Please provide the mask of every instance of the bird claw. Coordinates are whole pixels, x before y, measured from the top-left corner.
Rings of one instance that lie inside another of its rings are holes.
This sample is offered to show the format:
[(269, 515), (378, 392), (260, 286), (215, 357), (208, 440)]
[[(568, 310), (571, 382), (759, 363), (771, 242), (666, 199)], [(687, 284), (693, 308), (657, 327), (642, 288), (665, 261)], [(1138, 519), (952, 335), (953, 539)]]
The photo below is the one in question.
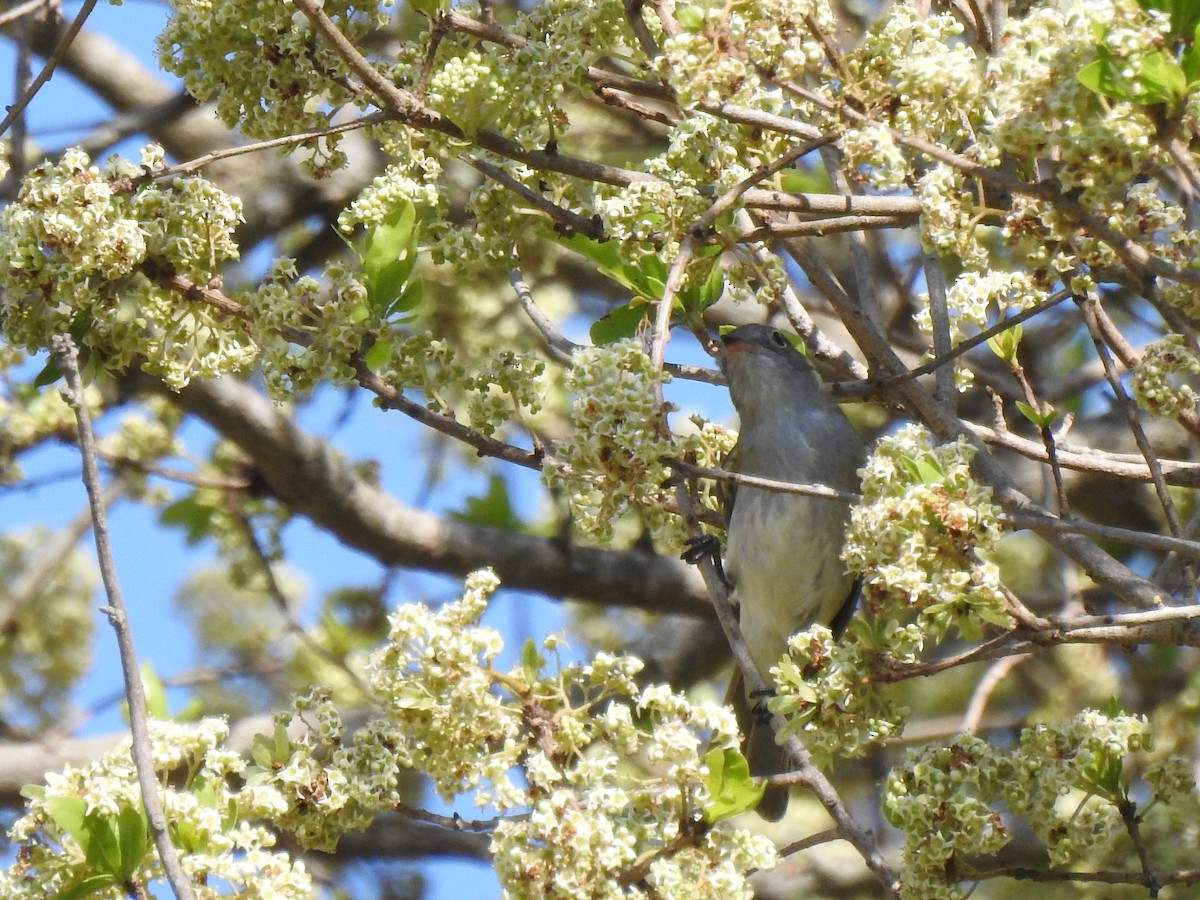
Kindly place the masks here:
[(698, 536), (688, 538), (685, 542), (687, 549), (680, 555), (681, 559), (690, 564), (696, 564), (707, 556), (713, 557), (714, 561), (719, 560), (720, 543), (716, 536), (708, 534), (703, 534)]
[(768, 707), (769, 700), (774, 698), (777, 694), (775, 688), (768, 688), (751, 692), (750, 696), (751, 702), (751, 713), (761, 722), (769, 722), (772, 714)]
[(722, 582), (728, 584), (724, 574), (720, 550), (720, 540), (715, 536), (708, 533), (686, 539), (687, 549), (680, 555), (681, 559), (691, 565), (697, 565), (707, 557), (711, 559)]

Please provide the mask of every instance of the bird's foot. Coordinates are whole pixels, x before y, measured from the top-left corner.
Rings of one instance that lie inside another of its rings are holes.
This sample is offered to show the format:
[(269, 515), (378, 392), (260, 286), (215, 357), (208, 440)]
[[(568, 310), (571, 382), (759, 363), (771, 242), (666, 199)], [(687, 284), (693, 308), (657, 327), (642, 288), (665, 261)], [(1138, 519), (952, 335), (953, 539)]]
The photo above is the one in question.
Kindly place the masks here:
[(687, 547), (679, 557), (686, 562), (693, 565), (698, 563), (708, 555), (716, 561), (720, 559), (720, 541), (715, 535), (707, 534), (702, 534), (697, 536), (688, 538), (685, 542)]
[(722, 582), (728, 585), (723, 568), (720, 541), (715, 535), (703, 534), (698, 536), (689, 538), (685, 542), (687, 547), (679, 558), (692, 565), (696, 565), (706, 558), (710, 558)]
[(773, 713), (768, 708), (768, 702), (776, 696), (776, 690), (772, 688), (768, 688), (756, 691), (750, 692), (751, 710), (752, 714), (761, 722), (768, 723)]

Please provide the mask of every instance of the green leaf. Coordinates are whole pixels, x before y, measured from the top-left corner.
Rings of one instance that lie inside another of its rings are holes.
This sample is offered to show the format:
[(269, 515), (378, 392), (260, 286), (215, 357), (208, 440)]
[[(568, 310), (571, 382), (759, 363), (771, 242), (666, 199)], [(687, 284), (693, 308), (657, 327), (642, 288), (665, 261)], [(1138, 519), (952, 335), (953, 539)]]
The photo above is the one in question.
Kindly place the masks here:
[(89, 877), (54, 895), (54, 900), (83, 900), (120, 883), (112, 874), (98, 874)]
[(635, 297), (629, 304), (616, 308), (594, 322), (588, 331), (593, 344), (600, 345), (610, 344), (622, 339), (634, 336), (644, 322), (648, 320), (651, 309), (643, 297)]
[(210, 535), (215, 511), (213, 507), (198, 503), (193, 495), (179, 500), (163, 508), (159, 514), (159, 521), (165, 525), (182, 527), (185, 532), (185, 540), (190, 545), (194, 545)]
[(1132, 91), (1115, 66), (1111, 56), (1105, 54), (1090, 63), (1077, 73), (1077, 80), (1085, 87), (1096, 93), (1116, 99), (1127, 100), (1132, 98)]
[(676, 21), (683, 30), (693, 33), (698, 33), (703, 30), (705, 22), (705, 12), (702, 8), (692, 5), (686, 5), (676, 9), (674, 13)]
[(118, 843), (118, 869), (117, 874), (121, 881), (127, 881), (140, 866), (150, 846), (150, 835), (147, 818), (139, 808), (127, 807), (119, 812), (116, 824)]
[(514, 512), (510, 500), (505, 480), (501, 476), (494, 474), (490, 477), (487, 489), (484, 494), (466, 498), (463, 509), (450, 514), (453, 519), (465, 523), (488, 526), (509, 531), (521, 531), (525, 525)]
[(91, 835), (86, 855), (87, 860), (96, 871), (111, 874), (119, 879), (121, 875), (121, 846), (117, 830), (112, 822), (95, 814), (85, 816), (84, 824)]
[(54, 357), (50, 357), (44, 366), (32, 381), (33, 388), (41, 388), (52, 384), (56, 382), (62, 377), (62, 373)]
[(368, 369), (376, 373), (385, 366), (391, 358), (392, 348), (391, 344), (386, 341), (376, 341), (367, 351), (363, 357), (364, 362)]
[(936, 460), (926, 455), (904, 460), (912, 474), (921, 484), (941, 484), (945, 479), (945, 473)]
[(709, 799), (704, 810), (704, 819), (711, 824), (754, 809), (761, 800), (766, 786), (753, 782), (746, 758), (736, 749), (713, 749), (705, 755), (704, 762), (707, 769), (705, 783), (709, 793)]
[(721, 297), (724, 290), (723, 268), (720, 264), (720, 257), (716, 256), (708, 263), (709, 269), (704, 279), (694, 288), (690, 287), (681, 292), (680, 300), (685, 315), (697, 315), (717, 302)]
[(198, 776), (191, 786), (191, 792), (194, 798), (202, 805), (208, 808), (216, 809), (216, 793), (212, 783), (209, 779), (202, 776)]
[(994, 336), (986, 342), (995, 355), (1010, 365), (1015, 364), (1017, 357), (1017, 351), (1023, 334), (1022, 325), (1018, 323), (1010, 328)]
[(791, 193), (816, 193), (828, 191), (830, 186), (827, 176), (821, 171), (805, 169), (793, 169), (784, 172), (780, 177), (780, 190)]
[(410, 202), (403, 202), (387, 218), (368, 232), (362, 259), (363, 273), (371, 312), (384, 319), (393, 312), (407, 309), (402, 304), (405, 295), (404, 289), (416, 263), (419, 232), (415, 206)]
[(1187, 95), (1188, 79), (1179, 63), (1165, 51), (1160, 50), (1144, 58), (1138, 82), (1141, 89), (1138, 95), (1139, 102), (1149, 105), (1163, 104), (1174, 106)]
[(146, 710), (149, 716), (158, 720), (167, 720), (171, 718), (169, 711), (164, 685), (158, 677), (150, 663), (145, 661), (140, 665), (142, 683), (146, 699)]
[(1058, 418), (1058, 412), (1054, 407), (1049, 407), (1046, 412), (1042, 413), (1038, 412), (1034, 407), (1023, 401), (1019, 400), (1015, 402), (1018, 409), (1024, 417), (1036, 426), (1040, 428), (1047, 428)]
[(596, 264), (600, 272), (635, 295), (651, 298), (658, 298), (662, 296), (665, 286), (667, 271), (666, 265), (656, 255), (647, 255), (641, 258), (637, 265), (626, 264), (620, 259), (619, 246), (616, 241), (600, 241), (578, 234), (563, 236), (547, 232), (562, 245), (582, 255)]
[(541, 655), (536, 644), (532, 639), (527, 637), (522, 647), (521, 662), (527, 684), (532, 685), (537, 679), (545, 660)]
[(87, 803), (83, 798), (71, 796), (49, 796), (45, 803), (48, 814), (58, 829), (72, 839), (86, 854), (91, 840), (90, 830), (85, 826)]
[(436, 19), (449, 8), (450, 0), (410, 0), (410, 5), (412, 9), (432, 19)]

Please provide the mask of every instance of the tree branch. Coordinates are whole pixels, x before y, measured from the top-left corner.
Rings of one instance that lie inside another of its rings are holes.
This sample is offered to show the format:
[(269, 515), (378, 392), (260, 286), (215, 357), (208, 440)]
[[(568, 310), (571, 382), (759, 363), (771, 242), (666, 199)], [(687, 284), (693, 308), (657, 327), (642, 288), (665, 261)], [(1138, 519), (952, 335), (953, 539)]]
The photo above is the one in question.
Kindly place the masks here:
[(299, 514), (306, 516), (347, 545), (367, 553), (384, 565), (399, 565), (458, 575), (491, 565), (507, 587), (539, 591), (546, 595), (663, 612), (673, 611), (704, 617), (710, 608), (700, 579), (682, 562), (636, 550), (622, 552), (575, 546), (562, 541), (443, 519), (403, 505), (363, 477), (326, 443), (305, 432), (255, 389), (231, 378), (193, 383), (175, 395), (154, 378), (131, 376), (135, 386), (161, 394), (203, 420), (245, 452), (274, 495)]
[(75, 345), (68, 335), (60, 334), (53, 338), (52, 351), (65, 380), (64, 398), (75, 413), (84, 480), (90, 504), (98, 562), (109, 605), (105, 610), (116, 634), (129, 711), (132, 740), (132, 753), (148, 822), (168, 881), (178, 900), (191, 900), (194, 894), (169, 835), (155, 770), (144, 691), (125, 604), (120, 589), (108, 534), (106, 504), (98, 473), (96, 446), (82, 384)]

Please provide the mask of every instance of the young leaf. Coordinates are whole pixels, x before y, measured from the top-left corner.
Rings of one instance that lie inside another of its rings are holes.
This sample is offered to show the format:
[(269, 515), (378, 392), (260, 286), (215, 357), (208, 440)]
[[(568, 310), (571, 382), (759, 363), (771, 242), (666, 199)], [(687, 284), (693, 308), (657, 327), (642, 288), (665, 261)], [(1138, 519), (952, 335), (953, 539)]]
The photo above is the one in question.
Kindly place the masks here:
[(416, 264), (419, 229), (414, 205), (407, 202), (402, 204), (383, 221), (368, 232), (362, 260), (364, 279), (371, 311), (383, 318), (396, 309), (404, 295), (404, 288)]
[(90, 835), (86, 859), (97, 872), (112, 874), (120, 880), (122, 867), (120, 839), (115, 826), (111, 821), (93, 813), (85, 816), (84, 827), (89, 831)]
[(637, 333), (643, 322), (647, 320), (651, 309), (642, 297), (638, 297), (626, 305), (616, 308), (594, 322), (589, 330), (589, 335), (593, 343), (597, 345), (609, 344), (633, 336)]
[(1144, 58), (1141, 73), (1138, 79), (1139, 89), (1137, 100), (1146, 105), (1164, 104), (1173, 107), (1186, 96), (1188, 79), (1178, 62), (1164, 51), (1160, 50)]
[(750, 774), (747, 759), (736, 749), (713, 749), (706, 754), (704, 760), (707, 771), (705, 783), (709, 793), (709, 799), (704, 810), (704, 817), (707, 822), (714, 823), (756, 808), (766, 788), (761, 784), (755, 784)]
[(521, 531), (524, 523), (517, 517), (512, 508), (505, 481), (501, 476), (492, 474), (485, 494), (466, 498), (463, 510), (451, 513), (451, 517), (458, 521), (513, 531)]
[(98, 874), (89, 877), (73, 885), (54, 895), (54, 900), (82, 900), (96, 895), (107, 889), (115, 886), (119, 883), (115, 876), (108, 874)]
[(685, 315), (697, 315), (718, 301), (724, 290), (724, 275), (719, 256), (715, 256), (708, 263), (708, 270), (703, 280), (694, 287), (690, 286), (680, 293), (680, 304)]
[(46, 806), (49, 816), (59, 830), (71, 838), (86, 854), (90, 840), (90, 831), (85, 825), (87, 802), (81, 797), (55, 795), (46, 798)]
[(1027, 403), (1019, 400), (1016, 403), (1018, 409), (1024, 417), (1036, 426), (1040, 428), (1047, 428), (1055, 421), (1058, 415), (1057, 410), (1050, 406), (1043, 414)]
[(33, 388), (41, 388), (52, 384), (56, 382), (63, 376), (54, 357), (50, 357), (44, 366), (35, 377), (32, 383)]
[(163, 524), (180, 526), (184, 529), (186, 543), (193, 545), (210, 535), (215, 509), (211, 506), (199, 504), (193, 496), (189, 496), (168, 505), (159, 514), (159, 521)]
[(368, 369), (374, 372), (381, 370), (387, 363), (390, 360), (392, 348), (391, 344), (386, 341), (378, 341), (370, 347), (364, 355), (363, 360)]
[(127, 807), (120, 810), (117, 819), (116, 828), (118, 843), (118, 869), (116, 873), (122, 881), (127, 881), (141, 864), (150, 846), (150, 832), (145, 814), (139, 808)]
[(146, 709), (149, 716), (158, 720), (166, 720), (171, 719), (164, 686), (150, 663), (144, 661), (141, 665), (141, 678), (146, 699)]
[(988, 346), (996, 356), (1010, 365), (1016, 363), (1016, 353), (1022, 337), (1022, 325), (1018, 323), (1010, 328), (994, 336), (987, 341)]
[(532, 684), (537, 680), (538, 674), (545, 661), (541, 655), (535, 642), (530, 638), (526, 638), (522, 648), (521, 658), (523, 670), (527, 684)]

